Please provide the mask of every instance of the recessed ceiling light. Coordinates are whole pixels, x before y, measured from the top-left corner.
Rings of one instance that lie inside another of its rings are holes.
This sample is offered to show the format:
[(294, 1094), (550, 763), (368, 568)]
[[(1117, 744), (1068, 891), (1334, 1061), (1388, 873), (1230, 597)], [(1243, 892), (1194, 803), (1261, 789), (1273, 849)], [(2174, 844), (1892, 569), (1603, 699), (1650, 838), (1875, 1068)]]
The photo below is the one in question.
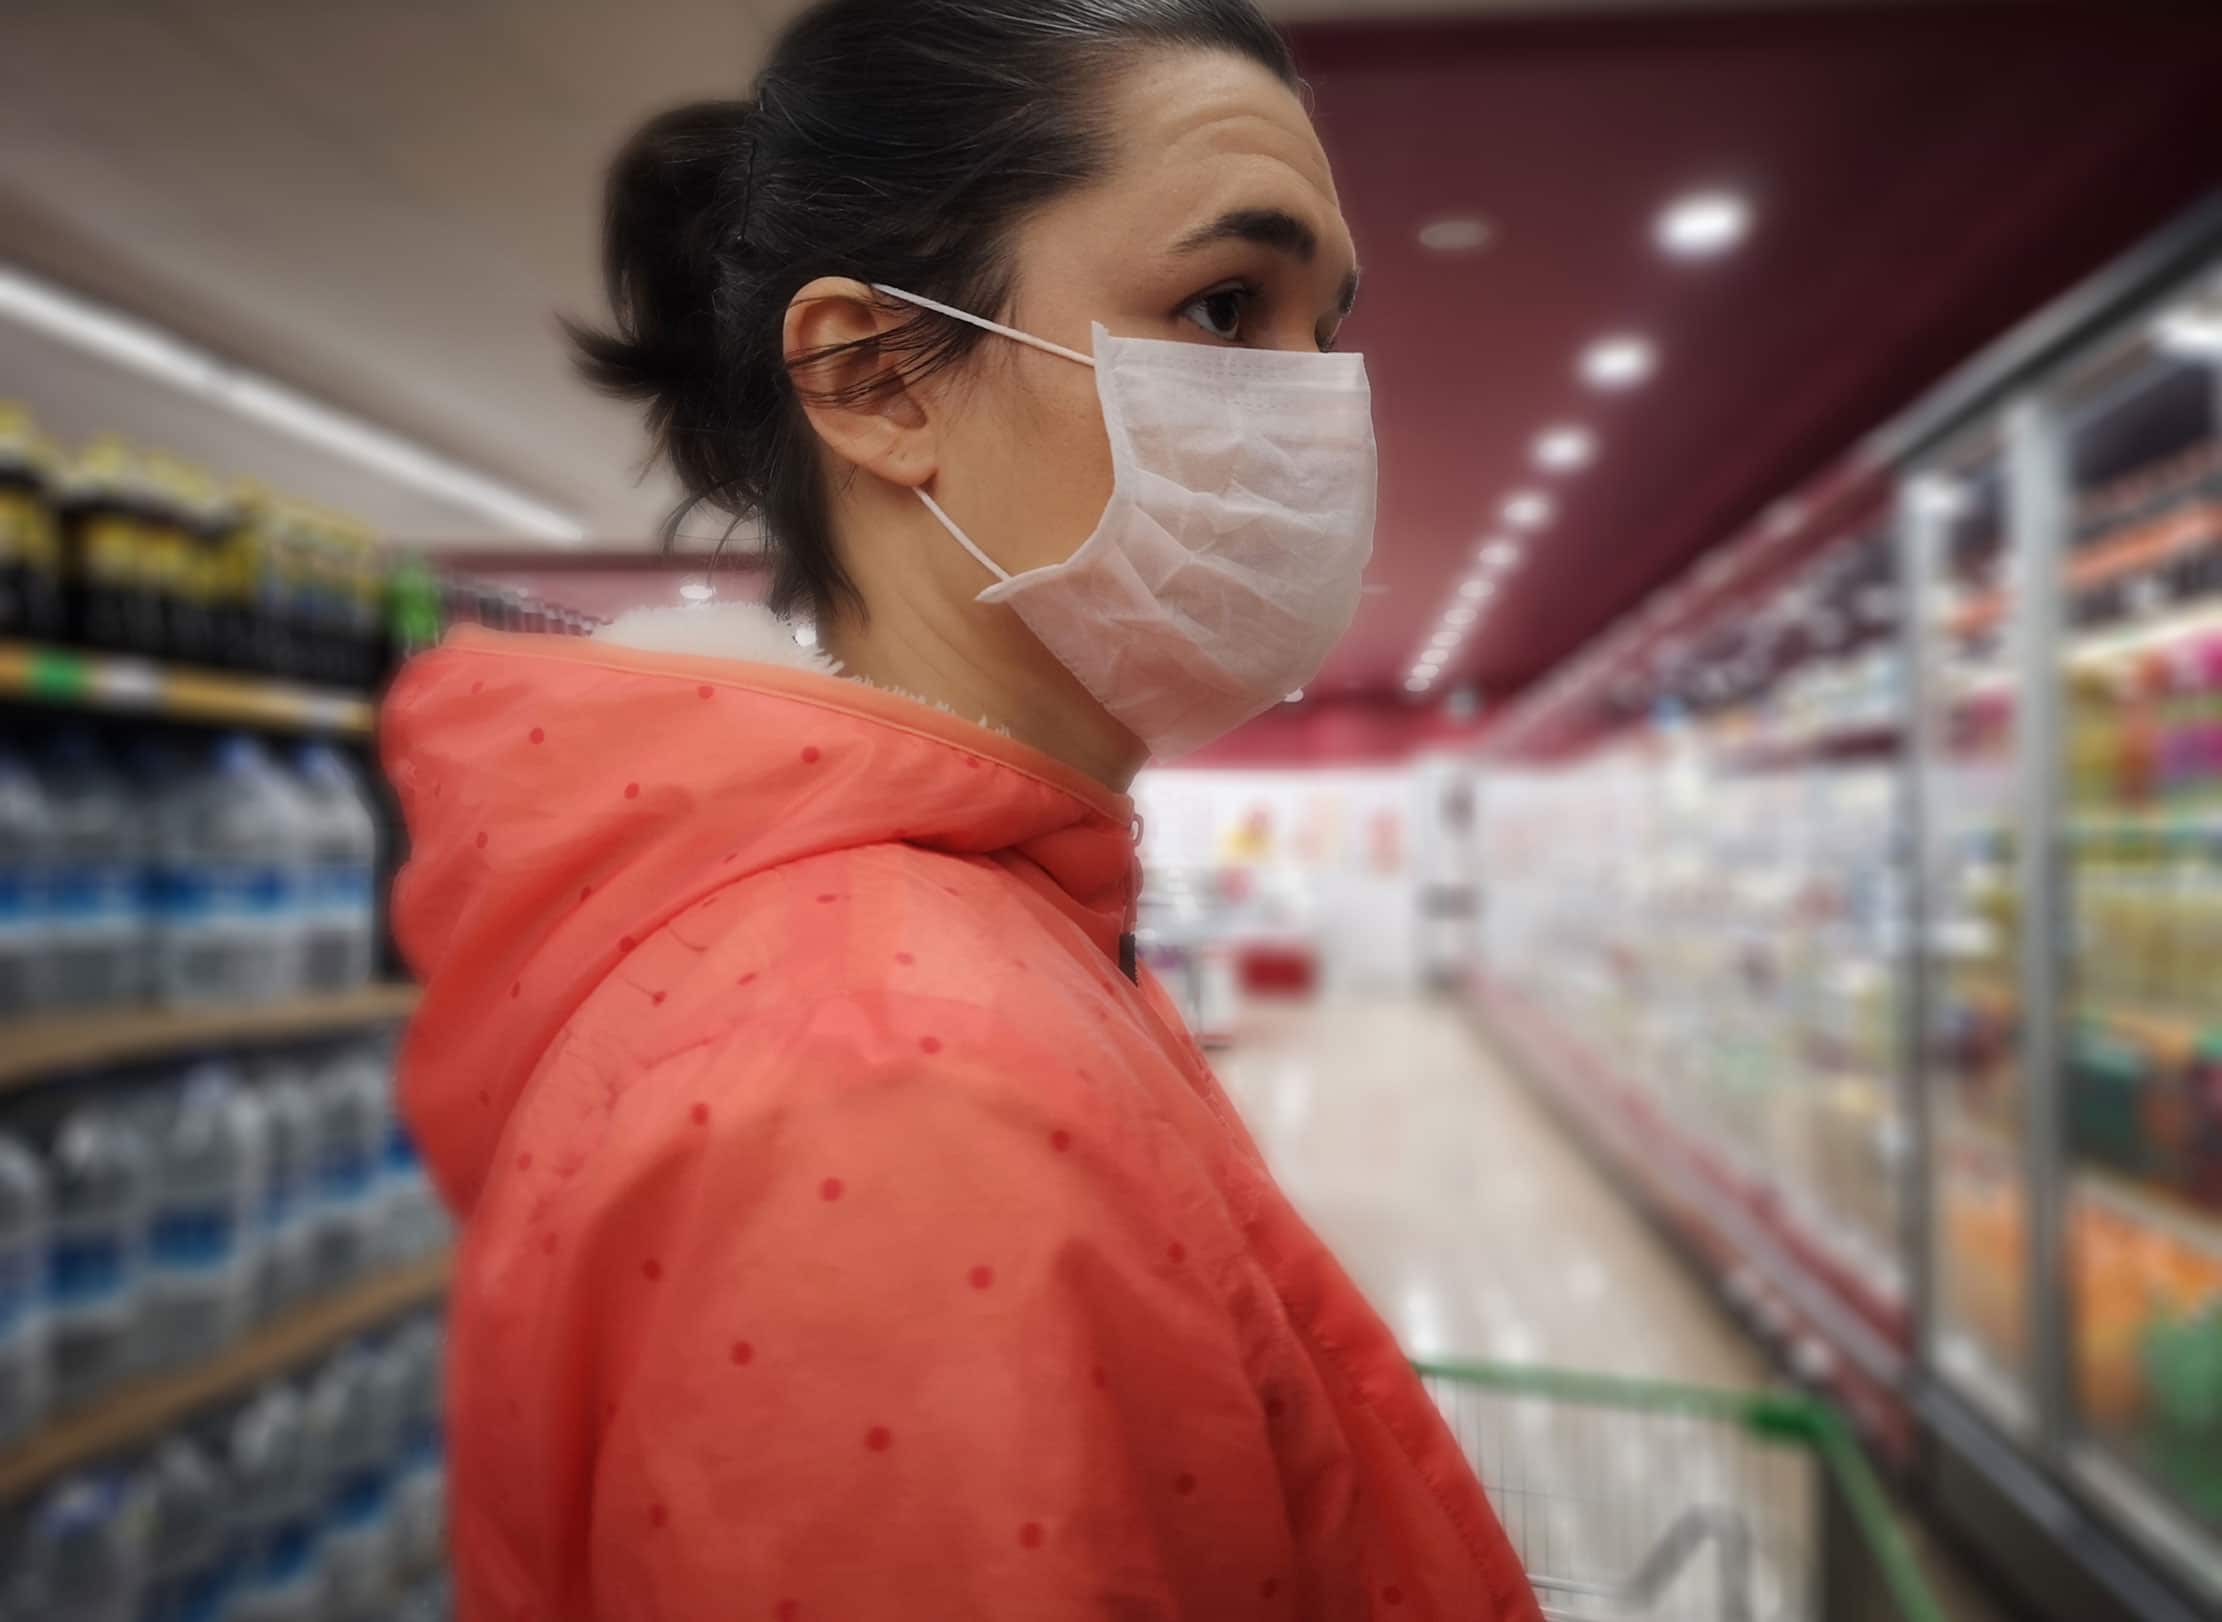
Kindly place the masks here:
[(1478, 555), (1478, 561), (1485, 567), (1500, 573), (1509, 569), (1518, 562), (1522, 554), (1522, 547), (1518, 541), (1508, 538), (1497, 538), (1485, 545)]
[(1424, 223), (1417, 232), (1420, 246), (1437, 253), (1456, 254), (1476, 252), (1488, 245), (1494, 234), (1490, 222), (1477, 215), (1454, 214), (1436, 217)]
[(1302, 702), (1305, 695), (1303, 689), (1299, 688), (1286, 695), (1284, 702), (1291, 704), (1296, 704)]
[(1656, 366), (1656, 350), (1649, 340), (1637, 334), (1617, 334), (1596, 341), (1583, 351), (1579, 363), (1580, 376), (1594, 388), (1616, 390), (1634, 387), (1649, 378)]
[(1748, 232), (1752, 210), (1746, 198), (1724, 189), (1691, 193), (1670, 203), (1658, 216), (1653, 234), (1659, 247), (1671, 256), (1688, 259), (1710, 258), (1726, 252), (1740, 243)]
[(804, 623), (796, 626), (793, 631), (794, 639), (799, 646), (806, 648), (816, 648), (818, 639), (814, 624)]
[(1405, 687), (1407, 691), (1415, 694), (1424, 692), (1430, 684), (1429, 679), (1415, 675), (1406, 680)]
[(1537, 529), (1549, 523), (1554, 511), (1553, 504), (1548, 496), (1536, 491), (1520, 491), (1507, 498), (1500, 512), (1505, 522), (1524, 529)]
[(2192, 359), (2222, 360), (2222, 302), (2189, 302), (2162, 313), (2153, 323), (2151, 330), (2153, 342), (2164, 352)]
[(686, 601), (699, 603), (711, 601), (715, 596), (715, 588), (706, 582), (688, 581), (679, 586), (679, 596)]
[(1447, 625), (1462, 629), (1473, 624), (1479, 615), (1475, 608), (1463, 604), (1449, 609), (1444, 616)]
[(1577, 425), (1565, 424), (1552, 427), (1537, 437), (1532, 449), (1533, 458), (1539, 466), (1551, 471), (1570, 471), (1587, 465), (1595, 457), (1595, 437), (1587, 430)]
[(1494, 583), (1483, 577), (1476, 576), (1465, 579), (1457, 589), (1459, 597), (1471, 601), (1484, 600), (1495, 591)]

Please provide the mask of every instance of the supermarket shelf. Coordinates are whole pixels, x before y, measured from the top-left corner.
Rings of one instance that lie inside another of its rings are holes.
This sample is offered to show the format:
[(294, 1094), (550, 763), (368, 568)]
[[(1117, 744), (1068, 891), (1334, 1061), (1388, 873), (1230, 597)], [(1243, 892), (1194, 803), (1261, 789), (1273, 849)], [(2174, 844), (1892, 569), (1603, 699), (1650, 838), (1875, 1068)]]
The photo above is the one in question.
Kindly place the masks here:
[(18, 1089), (60, 1072), (151, 1058), (203, 1046), (260, 1043), (314, 1035), (410, 1014), (418, 1003), (418, 989), (408, 984), (376, 984), (348, 993), (303, 999), (264, 1007), (109, 1010), (0, 1026), (0, 1093)]
[(364, 695), (302, 686), (282, 681), (167, 665), (151, 660), (0, 641), (0, 696), (68, 707), (165, 716), (183, 720), (306, 731), (369, 734), (375, 709)]
[[(2069, 590), (2083, 591), (2153, 569), (2177, 555), (2222, 540), (2222, 503), (2198, 502), (2147, 523), (2130, 527), (2079, 551), (2068, 561)], [(1952, 631), (1962, 635), (1994, 626), (2005, 613), (2004, 595), (1992, 591), (1972, 600), (1952, 618)]]
[(2106, 1168), (2077, 1162), (2071, 1169), (2071, 1183), (2075, 1197), (2088, 1199), (2146, 1230), (2166, 1235), (2178, 1243), (2222, 1256), (2222, 1213), (2211, 1211), (2166, 1190), (2156, 1188)]
[(450, 1279), (451, 1257), (444, 1256), (384, 1274), (338, 1297), (306, 1307), (258, 1331), (215, 1358), (194, 1368), (132, 1384), (85, 1413), (53, 1423), (23, 1444), (0, 1455), (0, 1502), (15, 1500), (48, 1478), (158, 1437), (198, 1411), (239, 1395), (365, 1332), (441, 1297)]
[[(2070, 1002), (2071, 1017), (2086, 1024), (2102, 1028), (2141, 1045), (2169, 1063), (2181, 1063), (2202, 1045), (2222, 1031), (2216, 1024), (2189, 1019), (2157, 1009), (2142, 1008), (2118, 1002), (2096, 1003)], [(1960, 972), (1947, 994), (2007, 1018), (2017, 1018), (2020, 1002), (2018, 992), (2003, 980)]]
[[(2222, 1214), (2164, 1188), (2156, 1187), (2108, 1167), (2074, 1159), (2069, 1167), (2074, 1196), (2086, 1199), (2135, 1224), (2184, 1244), (2222, 1256)], [(1965, 1117), (1954, 1117), (1942, 1126), (1942, 1145), (1959, 1157), (1954, 1164), (1967, 1167), (1977, 1163), (2016, 1174), (2025, 1160), (2022, 1145), (1992, 1125)]]
[(2068, 829), (2072, 834), (2089, 837), (2116, 837), (2126, 835), (2179, 835), (2222, 836), (2222, 809), (2180, 810), (2158, 808), (2147, 810), (2125, 810), (2099, 814), (2076, 813), (2068, 819)]

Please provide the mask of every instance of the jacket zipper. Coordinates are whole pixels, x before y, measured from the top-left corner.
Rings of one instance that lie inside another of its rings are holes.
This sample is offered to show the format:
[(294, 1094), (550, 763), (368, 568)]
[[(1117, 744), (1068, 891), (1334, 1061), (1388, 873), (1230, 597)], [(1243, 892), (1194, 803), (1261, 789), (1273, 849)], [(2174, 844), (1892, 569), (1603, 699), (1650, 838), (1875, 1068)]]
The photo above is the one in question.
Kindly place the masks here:
[(1124, 925), (1119, 946), (1120, 971), (1134, 984), (1139, 984), (1137, 934), (1139, 914), (1139, 900), (1143, 882), (1143, 870), (1139, 849), (1144, 830), (1144, 819), (1137, 813), (1133, 816), (1130, 828), (1130, 847)]

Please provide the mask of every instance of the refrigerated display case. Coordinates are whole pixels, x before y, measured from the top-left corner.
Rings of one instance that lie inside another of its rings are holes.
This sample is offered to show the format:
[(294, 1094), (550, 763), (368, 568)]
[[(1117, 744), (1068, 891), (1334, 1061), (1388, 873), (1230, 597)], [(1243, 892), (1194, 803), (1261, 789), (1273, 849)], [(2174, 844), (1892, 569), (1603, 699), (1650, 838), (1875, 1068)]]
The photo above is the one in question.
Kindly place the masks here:
[[(1671, 600), (1702, 603), (1654, 635), (1655, 599), (1512, 716), (1484, 773), (1477, 833), (1485, 919), (1473, 997), (1489, 1033), (1554, 1091), (1611, 1101), (1623, 1160), (1709, 1167), (1749, 1224), (1723, 1223), (1720, 1200), (1664, 1200), (1662, 1219), (1764, 1331), (1788, 1316), (1828, 1341), (1843, 1308), (1903, 1337), (1892, 1384), (1941, 1512), (2025, 1581), (2032, 1614), (2088, 1620), (2222, 1615), (2222, 205), (2207, 208), (2006, 340), (1873, 440), (1889, 510), (1802, 546), (1795, 568), (1734, 543)], [(1611, 1137), (1585, 1103), (1576, 1124)]]
[(1801, 566), (1662, 650), (1648, 675), (1650, 718), (1572, 766), (1484, 787), (1485, 961), (1492, 980), (1592, 1043), (1666, 1129), (1693, 1148), (1709, 1181), (1809, 1267), (1832, 1297), (1890, 1342), (1904, 1339), (1906, 1125), (1895, 1046), (1906, 929), (1898, 780), (1903, 679), (1894, 555), (1885, 525), (1845, 526)]
[(2069, 1459), (2091, 1488), (2188, 1558), (2213, 1557), (2222, 1536), (2222, 272), (2218, 270), (2076, 359), (2054, 389), (2054, 476), (2065, 489), (2057, 614), (2063, 628), (2054, 664), (2064, 707), (2058, 747), (2065, 794), (2051, 853), (2060, 900), (2062, 1145)]

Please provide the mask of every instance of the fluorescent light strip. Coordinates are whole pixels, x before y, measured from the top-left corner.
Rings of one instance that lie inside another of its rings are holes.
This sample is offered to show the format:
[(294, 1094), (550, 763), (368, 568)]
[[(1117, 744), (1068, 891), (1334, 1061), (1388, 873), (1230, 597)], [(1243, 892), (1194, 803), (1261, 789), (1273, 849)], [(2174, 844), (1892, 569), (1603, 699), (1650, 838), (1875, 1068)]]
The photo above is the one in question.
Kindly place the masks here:
[(583, 543), (587, 532), (578, 520), (395, 435), (315, 401), (258, 374), (230, 366), (152, 326), (81, 299), (5, 265), (0, 265), (0, 317), (193, 395), (427, 495), (473, 511), (519, 536), (571, 546)]

